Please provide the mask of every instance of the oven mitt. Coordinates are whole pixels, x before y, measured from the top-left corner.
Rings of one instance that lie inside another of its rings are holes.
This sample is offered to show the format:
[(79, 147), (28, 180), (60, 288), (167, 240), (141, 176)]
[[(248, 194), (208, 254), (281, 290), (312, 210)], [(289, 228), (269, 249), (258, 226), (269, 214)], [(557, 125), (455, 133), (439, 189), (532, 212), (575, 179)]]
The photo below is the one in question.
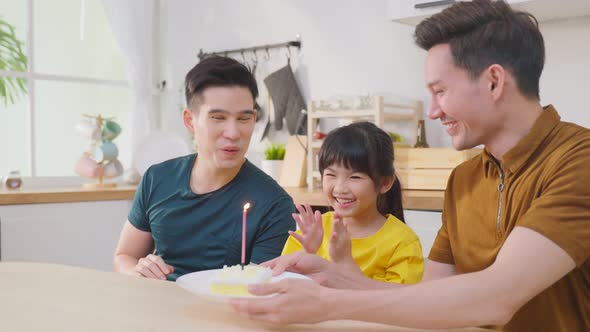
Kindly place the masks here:
[[(286, 118), (287, 126), (290, 135), (299, 134), (301, 135), (307, 132), (306, 125), (307, 121), (301, 121), (301, 117), (306, 116), (300, 112), (307, 107), (306, 106), (292, 71), (290, 64), (287, 64), (286, 66), (271, 74), (263, 80), (272, 100), (275, 112), (275, 130), (281, 130), (283, 126), (283, 118)], [(300, 129), (296, 127), (301, 123)]]

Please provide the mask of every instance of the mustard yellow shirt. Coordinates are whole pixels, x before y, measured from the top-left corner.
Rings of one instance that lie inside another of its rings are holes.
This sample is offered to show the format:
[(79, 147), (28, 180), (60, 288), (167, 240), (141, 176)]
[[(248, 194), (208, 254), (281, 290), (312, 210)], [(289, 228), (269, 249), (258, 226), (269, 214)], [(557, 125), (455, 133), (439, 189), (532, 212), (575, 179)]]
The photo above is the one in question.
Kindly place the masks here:
[[(368, 237), (351, 239), (352, 253), (353, 258), (365, 275), (375, 280), (408, 284), (420, 282), (424, 267), (424, 260), (419, 239), (411, 228), (392, 215), (387, 215), (387, 219), (383, 226), (376, 232)], [(329, 247), (329, 241), (332, 230), (333, 218), (333, 212), (328, 212), (322, 215), (324, 234), (322, 243), (316, 254), (325, 259), (330, 260)], [(303, 249), (302, 245), (290, 235), (283, 249), (282, 255), (290, 254)], [(300, 229), (296, 232), (301, 234)]]
[(445, 194), (441, 228), (429, 254), (429, 260), (454, 265), (459, 273), (481, 271), (493, 264), (506, 239), (515, 227), (520, 226), (529, 228), (541, 234), (565, 250), (576, 263), (576, 267), (561, 279), (537, 295), (517, 311), (507, 325), (501, 327), (501, 331), (590, 331), (590, 130), (561, 120), (553, 106), (546, 106), (531, 129), (503, 158), (503, 171), (499, 167), (486, 149), (476, 157), (458, 166), (450, 177)]

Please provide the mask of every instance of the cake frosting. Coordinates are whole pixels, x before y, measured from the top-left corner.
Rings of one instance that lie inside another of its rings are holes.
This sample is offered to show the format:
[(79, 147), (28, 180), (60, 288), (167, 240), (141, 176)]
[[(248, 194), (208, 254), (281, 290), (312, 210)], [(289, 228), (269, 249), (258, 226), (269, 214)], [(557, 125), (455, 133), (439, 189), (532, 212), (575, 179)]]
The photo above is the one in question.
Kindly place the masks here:
[(210, 283), (210, 289), (212, 294), (230, 296), (251, 296), (247, 288), (249, 284), (265, 283), (270, 282), (272, 276), (272, 272), (270, 268), (265, 267), (258, 265), (245, 265), (243, 271), (241, 265), (229, 266), (225, 266), (212, 276)]

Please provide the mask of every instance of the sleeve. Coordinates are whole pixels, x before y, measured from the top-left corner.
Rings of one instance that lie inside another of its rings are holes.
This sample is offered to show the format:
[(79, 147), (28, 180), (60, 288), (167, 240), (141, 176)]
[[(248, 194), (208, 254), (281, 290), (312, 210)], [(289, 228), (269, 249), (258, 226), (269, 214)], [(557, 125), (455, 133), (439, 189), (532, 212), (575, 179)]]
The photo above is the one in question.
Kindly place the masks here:
[(387, 282), (393, 282), (403, 284), (410, 284), (417, 283), (421, 281), (424, 268), (424, 260), (420, 242), (416, 235), (412, 233), (412, 236), (407, 236), (407, 238), (401, 246), (396, 247), (388, 263), (388, 266), (383, 277), (379, 276), (374, 276), (372, 279)]
[[(304, 250), (300, 242), (293, 237), (289, 236), (286, 242), (282, 252), (281, 255), (288, 255), (298, 251)], [(301, 234), (301, 230), (297, 230), (297, 234)]]
[(295, 206), (290, 196), (285, 194), (277, 199), (268, 207), (267, 211), (263, 216), (263, 222), (257, 232), (252, 251), (250, 261), (258, 264), (280, 256), (286, 241), (289, 236), (288, 231), (297, 229), (292, 214), (295, 210)]
[(148, 232), (151, 232), (151, 229), (147, 215), (147, 198), (148, 194), (147, 192), (151, 186), (151, 173), (149, 168), (144, 174), (136, 191), (128, 217), (129, 222), (135, 227), (140, 230)]
[(428, 258), (429, 260), (441, 263), (454, 265), (455, 263), (449, 238), (447, 226), (448, 221), (450, 215), (456, 215), (456, 213), (450, 213), (455, 208), (452, 185), (456, 169), (450, 174), (445, 192), (443, 209), (442, 214), (442, 224), (432, 245)]
[(590, 142), (585, 142), (572, 151), (568, 152), (546, 175), (547, 183), (543, 186), (541, 194), (535, 199), (527, 212), (517, 221), (516, 225), (529, 228), (543, 235), (565, 250), (574, 260), (579, 267), (590, 257), (590, 178), (588, 170), (590, 159)]

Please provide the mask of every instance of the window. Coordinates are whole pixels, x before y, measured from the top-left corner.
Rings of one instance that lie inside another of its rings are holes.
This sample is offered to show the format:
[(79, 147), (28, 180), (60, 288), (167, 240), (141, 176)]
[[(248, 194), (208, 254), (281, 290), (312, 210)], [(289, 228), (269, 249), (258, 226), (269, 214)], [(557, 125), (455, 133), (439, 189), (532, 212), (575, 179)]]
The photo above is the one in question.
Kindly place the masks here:
[[(114, 117), (124, 130), (127, 126), (130, 92), (125, 76), (123, 58), (116, 43), (100, 0), (3, 0), (0, 4), (0, 17), (15, 27), (17, 37), (23, 42), (29, 61), (27, 71), (0, 70), (0, 77), (24, 78), (28, 80), (28, 92), (14, 103), (0, 106), (0, 175), (4, 175), (13, 170), (19, 170), (23, 176), (76, 176), (73, 170), (74, 164), (89, 143), (77, 134), (74, 127), (82, 118), (82, 114), (100, 114), (106, 117)], [(122, 156), (130, 154), (124, 140), (124, 134), (115, 141)]]

